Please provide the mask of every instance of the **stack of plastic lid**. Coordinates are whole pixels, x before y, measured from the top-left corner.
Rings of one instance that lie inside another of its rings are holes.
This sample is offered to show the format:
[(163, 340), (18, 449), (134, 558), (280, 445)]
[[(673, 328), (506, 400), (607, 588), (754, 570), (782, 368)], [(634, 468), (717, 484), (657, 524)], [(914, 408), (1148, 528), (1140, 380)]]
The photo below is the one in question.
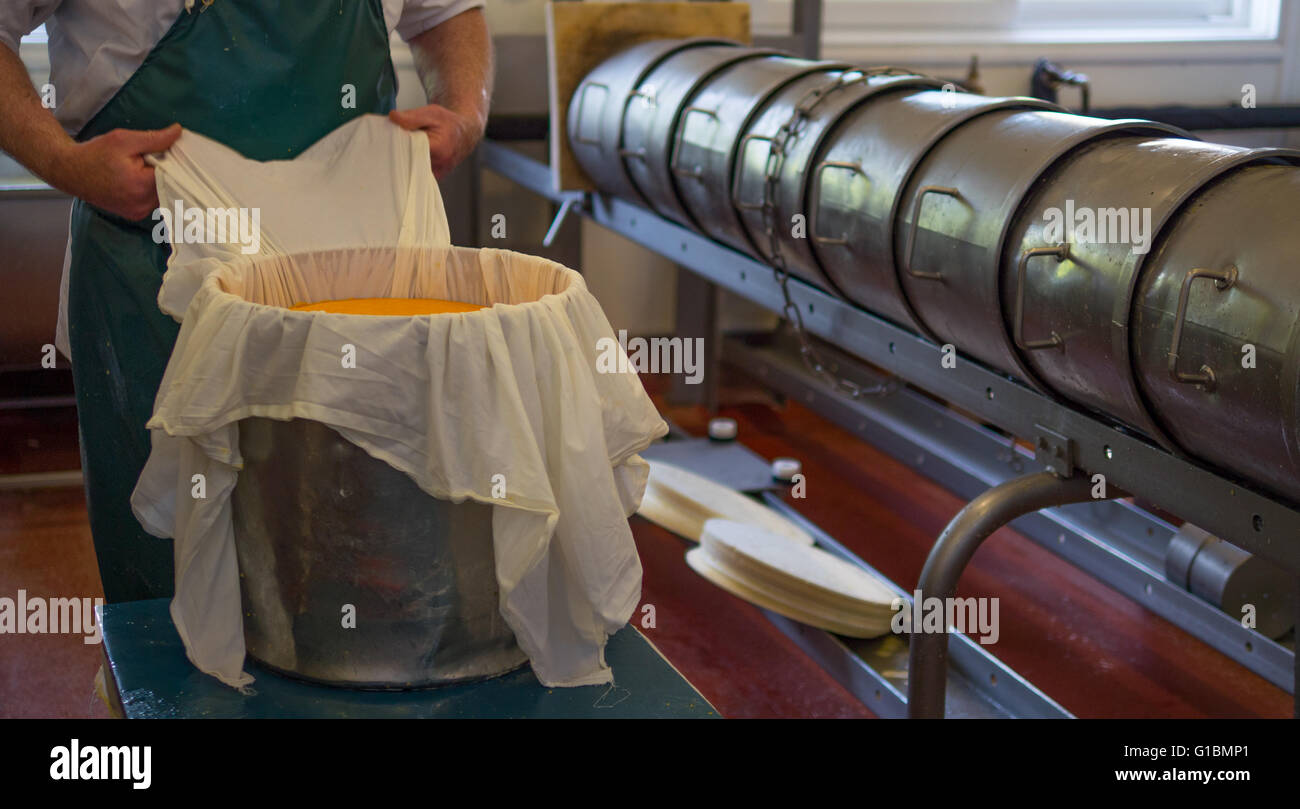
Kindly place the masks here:
[(814, 541), (811, 535), (777, 512), (731, 488), (668, 463), (650, 460), (650, 476), (638, 513), (647, 519), (692, 541), (700, 541), (704, 526), (708, 520), (722, 518), (752, 525), (784, 538), (784, 541), (810, 546)]
[(691, 567), (706, 578), (736, 596), (800, 622), (846, 636), (868, 638), (888, 633), (895, 610), (891, 607), (896, 595), (891, 588), (868, 572), (818, 548), (794, 543), (787, 538), (752, 525), (724, 519), (711, 519), (704, 524), (700, 546), (687, 552), (686, 558)]

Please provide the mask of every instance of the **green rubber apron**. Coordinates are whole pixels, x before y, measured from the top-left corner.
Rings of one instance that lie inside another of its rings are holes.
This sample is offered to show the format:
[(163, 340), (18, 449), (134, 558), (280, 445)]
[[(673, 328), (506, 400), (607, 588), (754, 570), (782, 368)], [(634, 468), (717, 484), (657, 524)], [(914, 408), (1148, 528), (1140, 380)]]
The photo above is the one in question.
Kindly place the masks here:
[[(183, 12), (135, 73), (78, 135), (80, 141), (116, 129), (161, 129), (176, 121), (255, 160), (289, 159), (357, 114), (386, 112), (395, 106), (396, 81), (390, 58), (388, 32), (379, 0), (327, 3), (316, 0), (218, 0)], [(82, 462), (90, 524), (107, 602), (171, 596), (173, 588), (173, 545), (143, 532), (128, 502), (151, 448), (146, 424), (180, 326), (157, 308), (157, 296), (170, 247), (154, 243), (152, 218), (132, 223), (77, 199), (71, 213), (68, 324), (80, 429)]]

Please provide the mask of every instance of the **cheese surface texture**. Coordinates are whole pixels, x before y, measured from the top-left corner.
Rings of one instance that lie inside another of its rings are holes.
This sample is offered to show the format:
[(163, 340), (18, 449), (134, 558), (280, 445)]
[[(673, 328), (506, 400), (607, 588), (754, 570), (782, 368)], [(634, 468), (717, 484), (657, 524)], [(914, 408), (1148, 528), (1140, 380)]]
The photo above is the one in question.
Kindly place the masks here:
[(318, 311), (341, 314), (388, 316), (419, 316), (435, 314), (462, 313), (478, 311), (484, 306), (447, 300), (428, 298), (351, 298), (296, 305), (291, 308), (295, 311)]

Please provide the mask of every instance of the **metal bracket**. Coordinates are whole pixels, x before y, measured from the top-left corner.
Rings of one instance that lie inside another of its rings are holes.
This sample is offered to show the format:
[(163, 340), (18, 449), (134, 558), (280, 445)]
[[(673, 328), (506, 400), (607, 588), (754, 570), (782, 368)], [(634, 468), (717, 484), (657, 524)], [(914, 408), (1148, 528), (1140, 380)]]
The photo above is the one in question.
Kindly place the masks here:
[(1036, 460), (1061, 477), (1068, 477), (1073, 474), (1075, 463), (1074, 442), (1068, 437), (1040, 425), (1035, 425), (1034, 448)]
[(562, 202), (542, 241), (543, 247), (550, 248), (553, 243), (569, 214), (576, 209), (580, 210), (582, 206), (581, 200), (576, 197), (566, 197)]

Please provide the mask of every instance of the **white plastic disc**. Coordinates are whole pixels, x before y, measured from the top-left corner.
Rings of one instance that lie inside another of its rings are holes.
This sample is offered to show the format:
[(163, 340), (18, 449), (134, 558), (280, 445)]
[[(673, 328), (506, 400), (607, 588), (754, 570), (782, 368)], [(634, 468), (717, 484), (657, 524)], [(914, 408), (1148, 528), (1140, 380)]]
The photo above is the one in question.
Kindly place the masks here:
[(706, 521), (717, 518), (729, 519), (756, 526), (795, 544), (811, 546), (814, 541), (811, 535), (779, 513), (733, 489), (665, 462), (649, 459), (650, 475), (638, 514), (692, 541), (699, 541)]
[(897, 596), (893, 590), (865, 570), (819, 548), (795, 545), (757, 527), (728, 520), (710, 520), (704, 525), (701, 542), (713, 558), (730, 571), (750, 582), (767, 586), (789, 596), (789, 600), (811, 608), (844, 610), (865, 615), (892, 614), (891, 604)]
[(846, 636), (866, 638), (877, 637), (890, 631), (890, 619), (886, 617), (876, 618), (839, 614), (834, 610), (818, 611), (784, 597), (780, 594), (757, 586), (734, 573), (716, 560), (705, 547), (701, 546), (687, 551), (686, 558), (689, 566), (702, 576), (728, 592), (753, 604), (773, 611), (793, 620)]

